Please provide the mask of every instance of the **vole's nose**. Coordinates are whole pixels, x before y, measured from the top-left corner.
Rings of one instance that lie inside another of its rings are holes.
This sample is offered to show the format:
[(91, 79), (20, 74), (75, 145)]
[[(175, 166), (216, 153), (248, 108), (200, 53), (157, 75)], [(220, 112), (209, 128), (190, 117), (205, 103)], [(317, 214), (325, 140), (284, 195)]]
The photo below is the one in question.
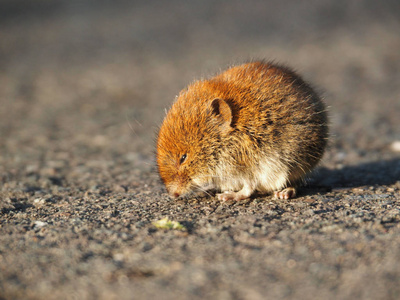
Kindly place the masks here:
[(181, 196), (181, 194), (182, 194), (180, 189), (174, 186), (172, 186), (167, 189), (168, 191), (169, 196), (174, 199), (175, 199)]

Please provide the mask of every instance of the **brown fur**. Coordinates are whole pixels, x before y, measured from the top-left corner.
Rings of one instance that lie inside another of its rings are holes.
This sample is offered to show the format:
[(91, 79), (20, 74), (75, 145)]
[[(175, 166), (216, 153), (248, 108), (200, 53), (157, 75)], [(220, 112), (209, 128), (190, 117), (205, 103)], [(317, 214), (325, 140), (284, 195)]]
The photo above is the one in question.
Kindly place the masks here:
[[(160, 175), (171, 196), (177, 197), (199, 189), (215, 188), (226, 193), (220, 195), (220, 199), (244, 199), (256, 190), (263, 192), (279, 191), (288, 187), (294, 187), (319, 161), (323, 154), (327, 141), (327, 117), (324, 105), (313, 89), (291, 70), (271, 63), (255, 62), (231, 68), (209, 80), (197, 81), (181, 92), (165, 118), (159, 132), (157, 144), (157, 161)], [(279, 198), (287, 198), (295, 194), (279, 193)], [(180, 160), (185, 153), (186, 160)]]

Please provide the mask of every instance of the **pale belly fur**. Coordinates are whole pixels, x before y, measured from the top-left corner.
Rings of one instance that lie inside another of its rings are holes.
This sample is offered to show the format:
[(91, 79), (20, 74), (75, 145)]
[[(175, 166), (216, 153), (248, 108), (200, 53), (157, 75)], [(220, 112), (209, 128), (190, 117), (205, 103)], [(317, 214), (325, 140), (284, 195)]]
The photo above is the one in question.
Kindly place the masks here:
[(262, 192), (270, 192), (280, 190), (287, 186), (289, 173), (288, 167), (277, 159), (269, 157), (260, 161), (256, 166), (247, 168), (239, 173), (231, 167), (222, 167), (218, 168), (215, 176), (213, 176), (214, 180), (213, 185), (222, 192), (229, 191), (239, 191), (245, 186), (254, 191), (256, 190)]

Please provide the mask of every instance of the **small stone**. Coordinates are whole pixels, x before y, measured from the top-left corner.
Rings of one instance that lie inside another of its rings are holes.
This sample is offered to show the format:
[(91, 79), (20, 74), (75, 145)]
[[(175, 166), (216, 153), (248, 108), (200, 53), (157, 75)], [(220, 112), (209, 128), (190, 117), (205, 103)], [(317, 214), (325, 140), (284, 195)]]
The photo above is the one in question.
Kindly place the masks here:
[(291, 269), (295, 267), (297, 264), (297, 262), (293, 259), (289, 259), (287, 262), (287, 267)]
[(117, 253), (113, 255), (113, 260), (119, 262), (123, 261), (124, 259), (124, 254), (120, 253)]
[(311, 198), (308, 198), (303, 201), (307, 203), (313, 203), (317, 201)]
[(400, 152), (400, 140), (398, 141), (394, 141), (391, 145), (391, 150), (395, 152)]
[(118, 193), (122, 193), (127, 192), (127, 188), (126, 187), (121, 185), (116, 184), (113, 186), (113, 190)]
[(313, 209), (309, 209), (305, 211), (304, 214), (308, 216), (312, 216), (316, 213), (315, 212)]
[(35, 205), (38, 205), (45, 204), (46, 200), (45, 198), (35, 198), (37, 199), (33, 199), (35, 200), (33, 201)]
[(363, 188), (354, 188), (351, 190), (355, 193), (363, 193), (365, 189)]
[(347, 154), (343, 151), (341, 151), (337, 153), (335, 157), (337, 161), (343, 161), (347, 156)]
[(40, 221), (35, 221), (34, 224), (34, 229), (39, 229), (47, 225), (48, 225), (48, 223)]

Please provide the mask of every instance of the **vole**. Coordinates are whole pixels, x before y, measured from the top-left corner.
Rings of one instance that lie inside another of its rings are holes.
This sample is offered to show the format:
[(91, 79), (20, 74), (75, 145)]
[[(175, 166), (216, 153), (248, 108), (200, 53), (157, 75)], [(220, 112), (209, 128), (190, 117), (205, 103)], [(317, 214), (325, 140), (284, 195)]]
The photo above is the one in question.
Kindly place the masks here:
[(203, 80), (192, 83), (180, 93), (165, 117), (159, 131), (157, 141), (157, 163), (160, 176), (171, 197), (175, 198), (186, 195), (194, 191), (214, 189), (220, 192), (217, 196), (219, 200), (240, 200), (248, 198), (255, 192), (272, 193), (279, 199), (288, 199), (295, 196), (297, 187), (320, 160), (326, 147), (328, 134), (327, 115), (324, 103), (314, 90), (302, 78), (289, 68), (277, 64), (259, 61), (234, 66), (208, 80)]

